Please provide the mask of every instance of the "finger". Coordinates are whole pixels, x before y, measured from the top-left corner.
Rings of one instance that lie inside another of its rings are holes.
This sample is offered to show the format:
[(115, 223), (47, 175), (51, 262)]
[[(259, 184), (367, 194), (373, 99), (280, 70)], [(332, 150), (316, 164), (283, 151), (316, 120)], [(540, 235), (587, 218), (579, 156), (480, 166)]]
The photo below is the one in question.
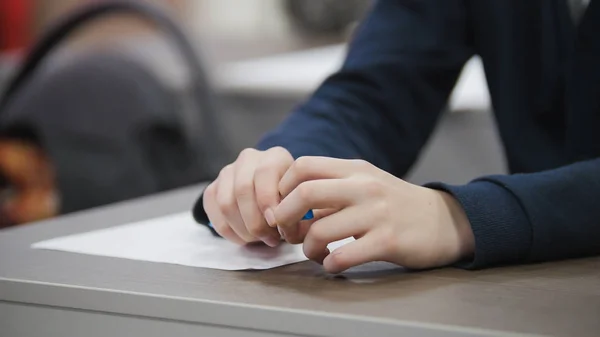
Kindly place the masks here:
[(280, 236), (276, 229), (270, 227), (267, 223), (256, 202), (255, 193), (254, 172), (259, 160), (258, 151), (251, 149), (243, 150), (235, 163), (234, 168), (234, 191), (240, 215), (245, 226), (250, 235), (259, 239), (269, 246), (274, 247), (280, 244)]
[(309, 259), (321, 262), (328, 255), (327, 245), (331, 243), (351, 237), (364, 235), (368, 231), (371, 226), (362, 207), (350, 207), (323, 218), (313, 223), (308, 232), (304, 241), (303, 248), (304, 253)]
[(275, 147), (266, 151), (254, 173), (254, 178), (255, 196), (258, 207), (270, 226), (274, 227), (276, 226), (273, 215), (273, 209), (278, 205), (281, 200), (278, 187), (280, 179), (294, 161), (290, 153), (286, 150), (280, 147)]
[(325, 157), (301, 157), (296, 160), (285, 173), (279, 183), (279, 191), (282, 196), (285, 197), (294, 190), (297, 186), (306, 181), (322, 179), (339, 179), (348, 177), (353, 174), (365, 172), (371, 169), (373, 165), (361, 160), (348, 160)]
[(385, 245), (381, 245), (382, 239), (375, 233), (370, 233), (359, 239), (351, 242), (350, 242), (335, 250), (324, 259), (323, 264), (326, 271), (330, 273), (339, 273), (355, 266), (374, 261), (385, 261)]
[(277, 225), (286, 229), (291, 226), (297, 224), (310, 209), (341, 209), (350, 205), (360, 197), (361, 190), (355, 186), (354, 182), (347, 179), (323, 179), (304, 182), (282, 200), (275, 210), (275, 218)]
[[(279, 227), (281, 233), (283, 238), (289, 243), (294, 244), (298, 244), (304, 242), (306, 236), (312, 225), (319, 220), (334, 213), (338, 211), (337, 209), (324, 209), (322, 210), (314, 210), (314, 218), (310, 220), (306, 220), (300, 221), (297, 225), (285, 228)], [(287, 232), (282, 231), (284, 228)]]
[(227, 222), (224, 216), (221, 212), (219, 207), (216, 201), (216, 184), (212, 183), (205, 189), (203, 199), (203, 206), (213, 227), (218, 234), (222, 237), (232, 242), (242, 245), (247, 243), (242, 239), (235, 233)]
[(246, 242), (254, 242), (258, 240), (248, 232), (240, 214), (237, 202), (234, 192), (234, 165), (227, 165), (221, 172), (217, 181), (218, 182), (217, 186), (216, 197), (217, 203), (221, 212), (224, 216), (226, 221), (236, 234)]
[(313, 211), (314, 215), (314, 218), (311, 220), (309, 220), (313, 223), (317, 221), (334, 213), (339, 211), (339, 209), (331, 208), (327, 209), (317, 209)]

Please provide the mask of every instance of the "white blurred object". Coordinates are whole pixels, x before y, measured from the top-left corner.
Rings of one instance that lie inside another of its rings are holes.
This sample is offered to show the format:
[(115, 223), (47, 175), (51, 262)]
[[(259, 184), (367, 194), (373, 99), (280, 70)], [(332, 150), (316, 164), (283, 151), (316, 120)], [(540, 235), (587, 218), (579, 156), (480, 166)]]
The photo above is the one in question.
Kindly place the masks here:
[[(304, 96), (310, 94), (326, 78), (341, 66), (345, 56), (346, 45), (335, 45), (302, 51), (243, 61), (222, 65), (215, 74), (216, 85), (223, 91), (266, 95), (293, 95)], [(491, 106), (489, 94), (482, 63), (479, 57), (474, 57), (466, 64), (449, 101), (450, 111), (475, 110), (489, 110)]]
[(315, 89), (326, 77), (338, 69), (341, 65), (344, 57), (345, 47), (336, 45), (297, 52), (283, 54), (251, 60), (246, 60), (222, 65), (215, 75), (216, 84), (223, 90), (249, 93), (277, 95), (281, 94), (304, 95)]
[(278, 0), (188, 0), (187, 6), (189, 13), (190, 26), (196, 31), (217, 36), (240, 38), (261, 36), (264, 38), (288, 38), (291, 33), (291, 29), (290, 24), (284, 14), (282, 8), (282, 2)]
[(449, 101), (449, 107), (451, 111), (482, 110), (491, 110), (491, 101), (483, 66), (481, 59), (477, 56), (469, 60), (466, 64), (459, 78)]

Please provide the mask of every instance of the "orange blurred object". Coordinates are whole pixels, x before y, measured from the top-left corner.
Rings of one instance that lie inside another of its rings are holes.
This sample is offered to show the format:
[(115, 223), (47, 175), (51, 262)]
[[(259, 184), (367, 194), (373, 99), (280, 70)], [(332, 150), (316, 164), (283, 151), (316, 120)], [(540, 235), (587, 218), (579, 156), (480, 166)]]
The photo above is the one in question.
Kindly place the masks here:
[(55, 176), (53, 168), (43, 150), (34, 143), (15, 139), (0, 139), (0, 174), (7, 185), (2, 192), (0, 185), (0, 227), (15, 225), (49, 218), (58, 215), (58, 196), (55, 184)]

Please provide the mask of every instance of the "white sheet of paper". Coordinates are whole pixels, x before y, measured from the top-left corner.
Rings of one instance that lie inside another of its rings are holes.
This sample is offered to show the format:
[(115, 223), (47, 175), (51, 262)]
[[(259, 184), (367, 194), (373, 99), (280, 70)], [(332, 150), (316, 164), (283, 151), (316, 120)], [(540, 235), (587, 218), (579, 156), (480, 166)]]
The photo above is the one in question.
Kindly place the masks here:
[[(301, 245), (295, 245), (283, 244), (275, 249), (262, 245), (240, 246), (216, 237), (205, 227), (196, 223), (189, 212), (185, 212), (119, 226), (42, 241), (32, 245), (32, 249), (45, 249), (154, 262), (227, 270), (267, 269), (307, 260), (302, 251)], [(352, 240), (346, 239), (328, 246), (332, 250)]]

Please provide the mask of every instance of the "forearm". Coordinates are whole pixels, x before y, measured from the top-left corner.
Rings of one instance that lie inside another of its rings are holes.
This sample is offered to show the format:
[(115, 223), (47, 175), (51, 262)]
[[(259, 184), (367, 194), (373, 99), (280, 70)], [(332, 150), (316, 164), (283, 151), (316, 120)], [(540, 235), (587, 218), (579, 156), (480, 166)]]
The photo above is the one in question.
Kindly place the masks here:
[(454, 196), (465, 211), (470, 223), (475, 241), (474, 257), (460, 265), (464, 268), (480, 268), (500, 264), (544, 261), (600, 254), (600, 208), (596, 205), (600, 197), (600, 158), (538, 173), (483, 177), (463, 186), (453, 186), (442, 184), (430, 184), (429, 187), (446, 191)]
[(375, 2), (373, 10), (357, 31), (342, 68), (326, 80), (307, 101), (303, 104), (277, 129), (266, 136), (257, 146), (261, 149), (277, 145), (285, 147), (296, 157), (306, 155), (321, 155), (342, 158), (359, 158), (364, 159), (389, 172), (402, 176), (415, 160), (421, 148), (431, 133), (464, 64), (473, 53), (467, 42), (468, 30), (462, 1), (432, 0), (409, 3), (395, 0)]

